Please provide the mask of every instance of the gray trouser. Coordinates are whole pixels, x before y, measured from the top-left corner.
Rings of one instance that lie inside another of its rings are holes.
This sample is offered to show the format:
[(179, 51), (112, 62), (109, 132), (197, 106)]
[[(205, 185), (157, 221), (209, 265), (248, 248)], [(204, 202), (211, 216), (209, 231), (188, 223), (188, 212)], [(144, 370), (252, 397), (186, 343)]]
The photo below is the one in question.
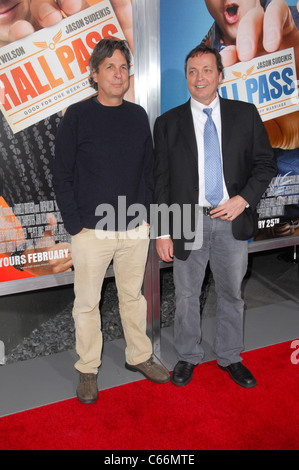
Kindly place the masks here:
[(174, 328), (174, 340), (178, 359), (195, 364), (201, 363), (205, 354), (201, 344), (201, 335), (200, 295), (207, 265), (210, 261), (210, 267), (214, 278), (217, 297), (216, 322), (215, 338), (213, 347), (219, 364), (223, 366), (242, 361), (240, 354), (243, 350), (243, 319), (244, 303), (241, 296), (241, 285), (247, 269), (248, 259), (248, 242), (236, 240), (232, 234), (232, 226), (230, 222), (219, 219), (212, 219), (208, 216), (203, 215), (202, 227), (203, 231), (201, 249), (192, 250), (190, 255), (185, 262), (174, 257), (173, 271), (176, 295), (176, 310)]

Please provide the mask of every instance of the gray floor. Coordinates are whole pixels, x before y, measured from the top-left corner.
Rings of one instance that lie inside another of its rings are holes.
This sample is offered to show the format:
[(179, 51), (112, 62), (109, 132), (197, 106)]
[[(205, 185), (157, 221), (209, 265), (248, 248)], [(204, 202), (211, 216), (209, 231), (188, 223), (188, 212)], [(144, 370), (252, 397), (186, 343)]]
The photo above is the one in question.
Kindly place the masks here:
[[(244, 333), (246, 351), (263, 347), (298, 338), (299, 334), (299, 296), (298, 265), (284, 260), (275, 252), (252, 256), (248, 275), (244, 281), (243, 290), (246, 307)], [(0, 367), (0, 417), (68, 399), (74, 397), (78, 377), (73, 365), (76, 360), (76, 351), (68, 351), (50, 356), (21, 362)], [(143, 379), (140, 374), (131, 372), (124, 368), (124, 339), (112, 341), (104, 344), (103, 360), (98, 379), (99, 391)], [(214, 326), (214, 315), (215, 297), (212, 285), (209, 291), (203, 314), (203, 342), (206, 353), (205, 362), (215, 359), (212, 349)], [(161, 348), (158, 359), (171, 371), (176, 362), (172, 339), (173, 326), (161, 329)]]

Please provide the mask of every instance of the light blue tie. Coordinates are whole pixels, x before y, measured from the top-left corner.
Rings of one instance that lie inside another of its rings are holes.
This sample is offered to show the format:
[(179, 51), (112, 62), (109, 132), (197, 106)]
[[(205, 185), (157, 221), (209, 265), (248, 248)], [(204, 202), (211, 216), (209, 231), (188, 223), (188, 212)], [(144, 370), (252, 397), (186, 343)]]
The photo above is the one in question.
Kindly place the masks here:
[(202, 111), (208, 116), (204, 130), (204, 143), (205, 165), (205, 198), (213, 207), (217, 207), (223, 197), (222, 170), (221, 158), (219, 141), (216, 127), (211, 116), (212, 112), (212, 108), (206, 108)]

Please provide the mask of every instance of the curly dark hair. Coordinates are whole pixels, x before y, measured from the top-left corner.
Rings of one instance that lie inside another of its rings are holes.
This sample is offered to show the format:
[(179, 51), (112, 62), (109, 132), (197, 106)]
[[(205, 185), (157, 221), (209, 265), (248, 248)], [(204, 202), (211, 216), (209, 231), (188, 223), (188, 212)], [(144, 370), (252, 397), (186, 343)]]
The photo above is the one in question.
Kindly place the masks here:
[(98, 90), (98, 86), (96, 82), (94, 82), (92, 75), (93, 72), (98, 70), (100, 64), (104, 59), (112, 56), (116, 49), (121, 51), (125, 57), (129, 70), (131, 63), (131, 53), (127, 41), (123, 40), (119, 40), (114, 38), (107, 38), (99, 41), (96, 45), (89, 59), (90, 72), (89, 81), (90, 85), (96, 90)]

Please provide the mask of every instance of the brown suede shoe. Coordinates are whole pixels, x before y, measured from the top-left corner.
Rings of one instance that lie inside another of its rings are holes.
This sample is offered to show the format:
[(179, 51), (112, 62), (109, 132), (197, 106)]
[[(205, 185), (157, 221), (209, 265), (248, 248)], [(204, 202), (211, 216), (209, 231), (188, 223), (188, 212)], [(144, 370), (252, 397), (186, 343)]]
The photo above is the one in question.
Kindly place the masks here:
[(90, 404), (96, 402), (98, 397), (97, 375), (90, 373), (80, 373), (79, 382), (77, 388), (77, 397), (80, 402), (86, 404)]
[(125, 362), (125, 366), (128, 370), (141, 373), (148, 379), (156, 383), (167, 383), (170, 379), (170, 375), (168, 371), (161, 365), (155, 363), (152, 356), (148, 360), (142, 363), (135, 365), (131, 365)]

